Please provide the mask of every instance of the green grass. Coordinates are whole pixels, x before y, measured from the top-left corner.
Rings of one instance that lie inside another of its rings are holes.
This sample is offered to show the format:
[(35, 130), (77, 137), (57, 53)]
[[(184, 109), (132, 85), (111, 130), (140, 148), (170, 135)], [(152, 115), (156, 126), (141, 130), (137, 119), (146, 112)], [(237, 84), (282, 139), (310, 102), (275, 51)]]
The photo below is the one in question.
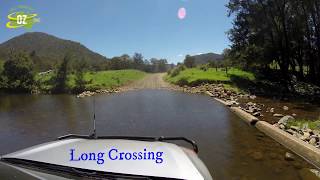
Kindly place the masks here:
[(206, 71), (201, 70), (197, 68), (190, 68), (192, 69), (187, 69), (182, 71), (176, 76), (175, 77), (167, 76), (166, 79), (167, 80), (172, 83), (176, 84), (180, 84), (182, 80), (187, 85), (194, 85), (199, 84), (203, 82), (207, 82), (212, 83), (217, 82), (227, 84), (231, 84), (232, 82), (232, 77), (238, 77), (251, 80), (251, 81), (255, 80), (255, 77), (253, 73), (248, 72), (240, 70), (241, 69), (232, 68), (228, 70), (228, 74), (223, 70), (225, 69), (218, 69), (218, 71), (217, 72), (215, 68), (210, 68)]
[[(108, 89), (118, 87), (129, 83), (135, 80), (137, 80), (142, 78), (147, 74), (143, 72), (136, 70), (115, 70), (111, 71), (88, 72), (84, 74), (84, 79), (89, 83), (86, 85), (86, 89), (89, 90), (104, 89)], [(40, 76), (38, 75), (37, 74), (36, 78), (40, 83), (41, 89), (45, 90), (49, 90), (53, 87), (50, 84), (50, 79), (53, 77), (54, 73), (50, 73), (50, 74)], [(75, 87), (75, 75), (69, 75), (67, 84), (69, 89), (71, 89)]]
[(320, 130), (320, 120), (312, 121), (307, 120), (303, 120), (295, 119), (297, 120), (289, 121), (287, 125), (288, 125), (288, 127), (292, 126), (296, 126), (300, 128), (306, 127), (306, 126), (311, 129), (314, 130)]
[[(92, 72), (87, 73), (84, 75), (84, 79), (89, 82), (86, 87), (89, 89), (95, 89), (112, 88), (121, 86), (133, 81), (136, 80), (140, 79), (144, 77), (146, 73), (136, 70), (116, 70), (112, 71), (108, 71)], [(74, 76), (72, 75), (70, 79), (69, 83), (71, 87), (74, 87)]]

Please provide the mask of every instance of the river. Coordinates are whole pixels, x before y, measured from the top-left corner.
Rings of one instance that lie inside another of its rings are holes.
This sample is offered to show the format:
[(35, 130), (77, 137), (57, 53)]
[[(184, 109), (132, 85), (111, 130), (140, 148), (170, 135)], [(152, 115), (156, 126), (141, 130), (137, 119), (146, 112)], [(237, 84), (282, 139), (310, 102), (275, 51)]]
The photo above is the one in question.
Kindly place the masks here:
[[(187, 94), (164, 90), (141, 90), (109, 95), (99, 95), (95, 96), (97, 135), (160, 136), (184, 136), (195, 140), (199, 147), (199, 156), (205, 163), (215, 179), (299, 179), (303, 168), (311, 166), (297, 156), (293, 162), (284, 160), (284, 154), (289, 151), (261, 133), (254, 128), (247, 125), (228, 109), (211, 98), (203, 95)], [(80, 99), (72, 95), (0, 95), (0, 155), (4, 154), (54, 139), (59, 136), (70, 133), (90, 134), (92, 129), (93, 105), (93, 97)]]

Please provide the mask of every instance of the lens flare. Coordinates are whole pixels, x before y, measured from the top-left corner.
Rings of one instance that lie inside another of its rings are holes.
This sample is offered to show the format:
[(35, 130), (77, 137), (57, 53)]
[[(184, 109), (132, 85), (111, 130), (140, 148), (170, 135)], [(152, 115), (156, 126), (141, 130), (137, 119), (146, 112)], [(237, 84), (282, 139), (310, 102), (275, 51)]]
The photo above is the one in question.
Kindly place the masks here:
[(183, 19), (185, 19), (186, 15), (186, 9), (184, 7), (180, 7), (182, 8), (179, 8), (178, 13), (178, 18), (182, 20)]

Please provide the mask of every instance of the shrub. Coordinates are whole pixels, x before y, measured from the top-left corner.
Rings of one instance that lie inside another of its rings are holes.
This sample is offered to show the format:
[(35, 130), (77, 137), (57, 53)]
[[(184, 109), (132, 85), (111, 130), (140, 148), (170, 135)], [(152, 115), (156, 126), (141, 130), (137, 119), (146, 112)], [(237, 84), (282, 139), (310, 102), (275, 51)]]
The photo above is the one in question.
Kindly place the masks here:
[(180, 72), (186, 69), (187, 68), (183, 65), (178, 66), (177, 68), (173, 69), (172, 74), (171, 72), (171, 77), (174, 77), (180, 74)]
[(33, 88), (35, 80), (34, 79), (33, 65), (32, 61), (28, 55), (24, 54), (17, 54), (12, 56), (11, 56), (9, 60), (4, 63), (4, 64), (1, 81), (2, 81), (1, 86), (6, 89), (15, 91), (24, 92), (30, 92)]
[(203, 65), (202, 65), (198, 68), (203, 71), (207, 71), (209, 68), (207, 64)]
[(176, 84), (180, 86), (188, 85), (189, 83), (188, 84), (188, 79), (186, 77), (182, 77), (184, 78), (179, 79)]

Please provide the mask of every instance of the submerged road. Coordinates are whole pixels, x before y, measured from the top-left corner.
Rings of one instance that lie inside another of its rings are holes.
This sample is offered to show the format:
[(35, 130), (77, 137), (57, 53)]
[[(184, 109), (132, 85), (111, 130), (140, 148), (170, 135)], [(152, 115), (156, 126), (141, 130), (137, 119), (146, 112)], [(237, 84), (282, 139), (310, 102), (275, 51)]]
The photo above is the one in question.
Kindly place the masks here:
[(153, 74), (148, 74), (142, 79), (134, 82), (122, 88), (125, 89), (162, 89), (168, 89), (171, 87), (173, 87), (168, 83), (163, 80), (163, 79), (166, 74), (167, 73), (157, 73)]

